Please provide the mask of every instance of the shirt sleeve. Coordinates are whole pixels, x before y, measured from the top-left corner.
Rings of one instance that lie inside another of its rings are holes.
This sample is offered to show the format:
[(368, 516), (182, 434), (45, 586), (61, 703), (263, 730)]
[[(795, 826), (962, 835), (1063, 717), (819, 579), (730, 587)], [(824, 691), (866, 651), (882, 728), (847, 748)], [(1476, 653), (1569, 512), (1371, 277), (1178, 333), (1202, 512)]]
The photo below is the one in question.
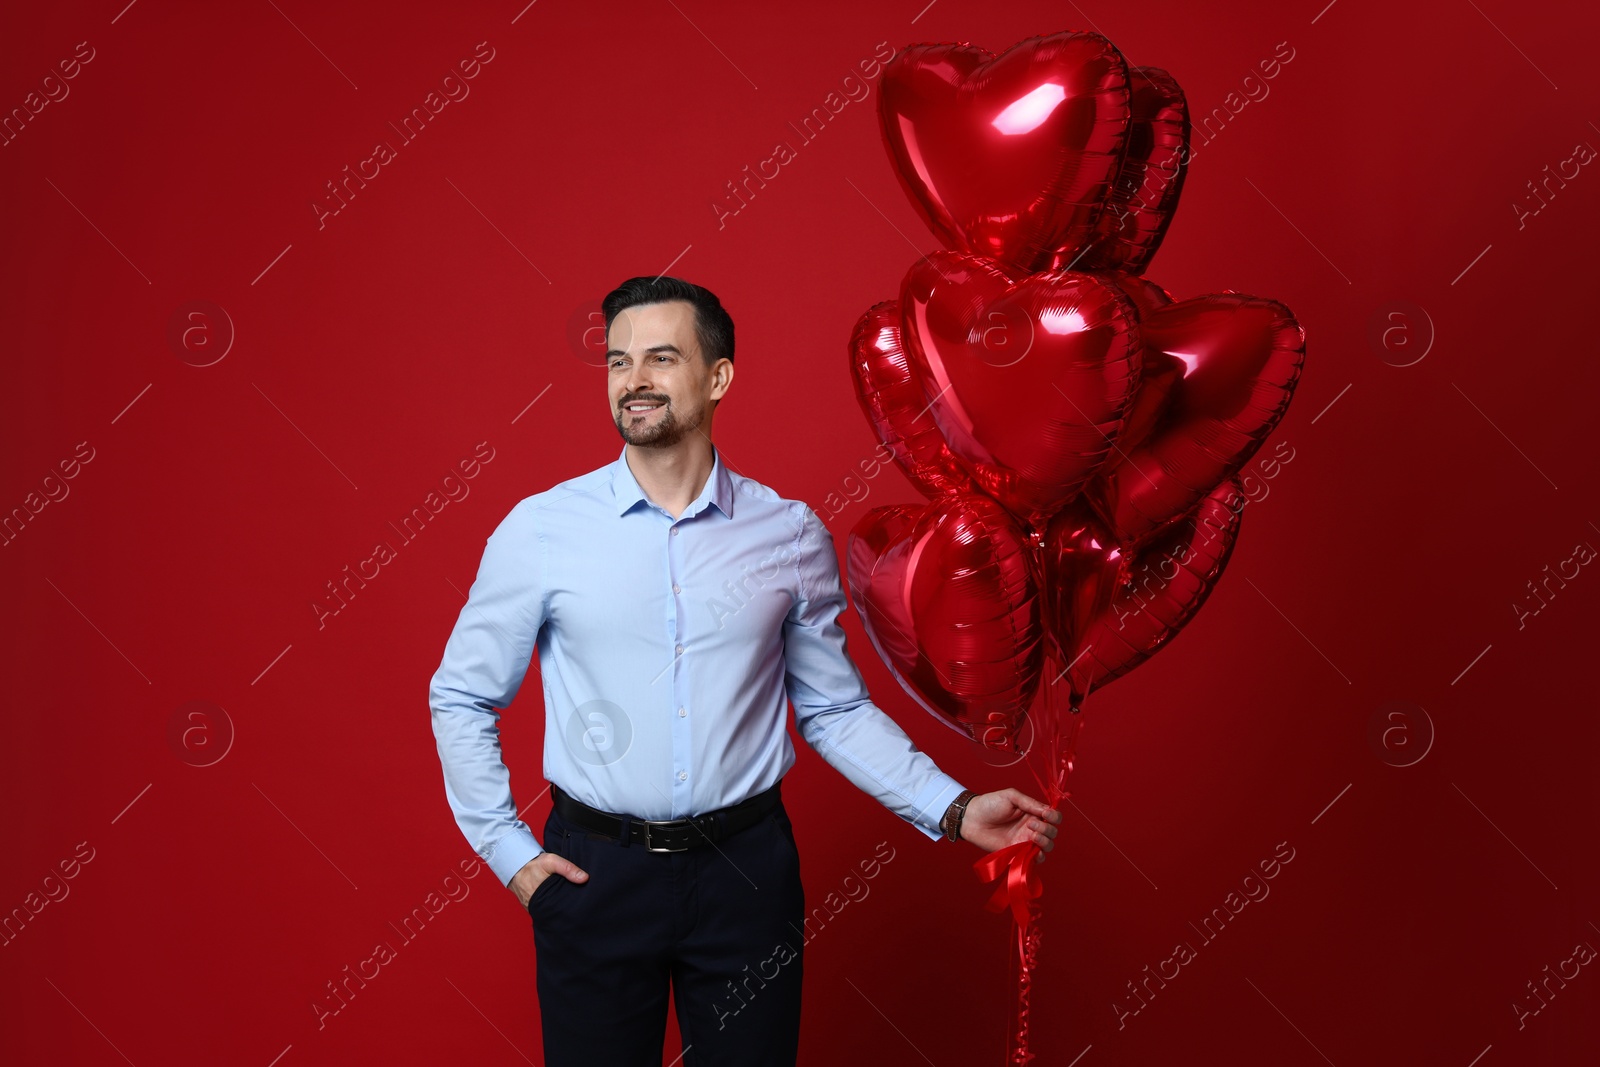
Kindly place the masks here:
[(871, 702), (861, 674), (847, 653), (846, 636), (837, 619), (847, 604), (840, 580), (838, 559), (831, 534), (810, 507), (802, 504), (803, 514), (797, 539), (798, 595), (784, 623), (787, 690), (801, 735), (818, 754), (856, 786), (935, 840), (942, 838), (938, 821), (964, 787), (919, 750), (893, 719)]
[(488, 538), (476, 577), (446, 645), (441, 663), (430, 682), (431, 720), (443, 773), (446, 795), (459, 828), (471, 845), (505, 885), (523, 865), (544, 851), (527, 824), (518, 817), (499, 741), (499, 711), (513, 701), (528, 669), (545, 616), (541, 542), (532, 521), (533, 507), (525, 501), (512, 510)]

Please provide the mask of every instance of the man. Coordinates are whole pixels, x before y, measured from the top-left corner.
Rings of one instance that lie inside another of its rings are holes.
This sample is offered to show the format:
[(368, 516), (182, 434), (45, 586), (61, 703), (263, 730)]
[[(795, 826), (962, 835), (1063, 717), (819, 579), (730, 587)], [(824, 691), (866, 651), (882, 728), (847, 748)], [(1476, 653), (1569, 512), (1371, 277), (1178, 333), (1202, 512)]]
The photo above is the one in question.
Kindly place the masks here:
[[(845, 777), (933, 839), (960, 837), (987, 851), (1024, 840), (1050, 851), (1061, 813), (1013, 789), (976, 795), (942, 772), (869, 697), (837, 620), (846, 605), (831, 535), (810, 508), (730, 469), (711, 439), (713, 413), (733, 381), (734, 325), (716, 295), (674, 277), (632, 278), (605, 298), (608, 405), (625, 446), (617, 460), (520, 501), (494, 531), (429, 692), (448, 801), (466, 839), (530, 912), (546, 1060), (551, 1066), (661, 1064), (669, 984), (674, 994), (686, 1065), (794, 1064), (797, 1051), (805, 909), (792, 827), (779, 797), (779, 781), (796, 760), (785, 725), (788, 700), (804, 740)], [(514, 699), (536, 648), (545, 704), (544, 766), (554, 804), (539, 841), (519, 818), (499, 752), (498, 713)], [(777, 396), (766, 407), (781, 426), (803, 425), (804, 413)]]

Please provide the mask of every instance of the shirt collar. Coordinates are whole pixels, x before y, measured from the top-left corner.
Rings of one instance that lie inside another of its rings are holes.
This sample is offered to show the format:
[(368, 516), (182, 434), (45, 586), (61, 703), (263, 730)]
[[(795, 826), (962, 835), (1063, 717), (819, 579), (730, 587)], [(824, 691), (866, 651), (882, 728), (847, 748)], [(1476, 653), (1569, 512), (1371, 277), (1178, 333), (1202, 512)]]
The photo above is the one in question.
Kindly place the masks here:
[[(699, 496), (685, 510), (681, 517), (689, 517), (700, 511), (707, 501), (714, 505), (727, 517), (732, 518), (733, 490), (730, 476), (720, 457), (720, 451), (713, 445), (713, 467)], [(624, 514), (640, 501), (649, 502), (649, 498), (638, 482), (627, 462), (627, 446), (625, 443), (612, 467), (612, 487), (618, 515)]]

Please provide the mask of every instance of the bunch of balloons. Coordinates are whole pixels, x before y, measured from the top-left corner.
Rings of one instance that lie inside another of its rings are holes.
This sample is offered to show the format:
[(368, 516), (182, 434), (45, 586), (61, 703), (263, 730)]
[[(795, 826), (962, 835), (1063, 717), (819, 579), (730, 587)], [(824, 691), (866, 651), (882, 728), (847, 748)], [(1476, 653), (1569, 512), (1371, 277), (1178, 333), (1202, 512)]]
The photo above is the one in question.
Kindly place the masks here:
[(877, 507), (858, 521), (847, 542), (847, 574), (868, 634), (899, 682), (924, 709), (986, 748), (1015, 753), (1038, 692), (1064, 682), (1069, 708), (1153, 655), (1192, 619), (1221, 575), (1237, 536), (1245, 498), (1236, 478), (1287, 409), (1303, 361), (1305, 333), (1284, 304), (1227, 290), (1179, 301), (1143, 274), (1172, 220), (1185, 178), (1190, 126), (1183, 91), (1165, 70), (1130, 66), (1109, 39), (1086, 31), (1025, 39), (998, 56), (968, 44), (923, 44), (899, 51), (884, 70), (879, 99), (883, 139), (906, 193), (946, 248), (923, 257), (904, 275), (898, 298), (873, 305), (856, 324), (848, 346), (857, 396), (877, 435), (928, 503)]
[[(1166, 70), (1130, 66), (1110, 40), (1091, 32), (1065, 32), (1023, 40), (998, 56), (969, 44), (923, 44), (903, 49), (886, 65), (878, 99), (883, 138), (905, 192), (945, 248), (919, 259), (902, 279), (898, 298), (874, 305), (857, 322), (848, 346), (857, 397), (876, 434), (928, 502), (877, 507), (860, 519), (847, 540), (847, 572), (856, 605), (875, 649), (916, 703), (987, 750), (1046, 760), (1039, 782), (1051, 807), (1067, 795), (1085, 697), (1154, 655), (1192, 619), (1218, 582), (1235, 543), (1246, 498), (1237, 476), (1282, 418), (1305, 358), (1304, 331), (1282, 303), (1229, 290), (1178, 301), (1144, 274), (1174, 215), (1187, 171), (1190, 124), (1184, 93)], [(1039, 953), (1037, 849), (1030, 841), (992, 852), (973, 865), (982, 879), (1000, 882), (986, 906), (1015, 919), (1017, 1003), (1007, 1062), (1029, 1063), (1029, 996)]]

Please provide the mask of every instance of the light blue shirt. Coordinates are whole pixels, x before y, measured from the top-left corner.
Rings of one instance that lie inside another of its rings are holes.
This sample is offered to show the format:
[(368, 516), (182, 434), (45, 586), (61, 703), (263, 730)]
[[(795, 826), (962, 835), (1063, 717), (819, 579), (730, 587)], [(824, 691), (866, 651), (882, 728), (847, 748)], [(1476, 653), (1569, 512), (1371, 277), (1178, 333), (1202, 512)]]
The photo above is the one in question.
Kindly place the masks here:
[(937, 841), (939, 818), (964, 787), (940, 768), (871, 700), (837, 619), (846, 606), (832, 535), (810, 507), (725, 468), (717, 451), (703, 491), (678, 519), (649, 499), (630, 470), (626, 444), (616, 461), (521, 500), (487, 539), (479, 570), (430, 685), (431, 715), (449, 803), (464, 837), (504, 883), (543, 849), (515, 807), (499, 740), (499, 712), (515, 698), (536, 648), (545, 709), (544, 776), (571, 796), (600, 809), (655, 820), (675, 819), (732, 805), (776, 783), (796, 762), (785, 721), (790, 700), (801, 737), (848, 780)]

